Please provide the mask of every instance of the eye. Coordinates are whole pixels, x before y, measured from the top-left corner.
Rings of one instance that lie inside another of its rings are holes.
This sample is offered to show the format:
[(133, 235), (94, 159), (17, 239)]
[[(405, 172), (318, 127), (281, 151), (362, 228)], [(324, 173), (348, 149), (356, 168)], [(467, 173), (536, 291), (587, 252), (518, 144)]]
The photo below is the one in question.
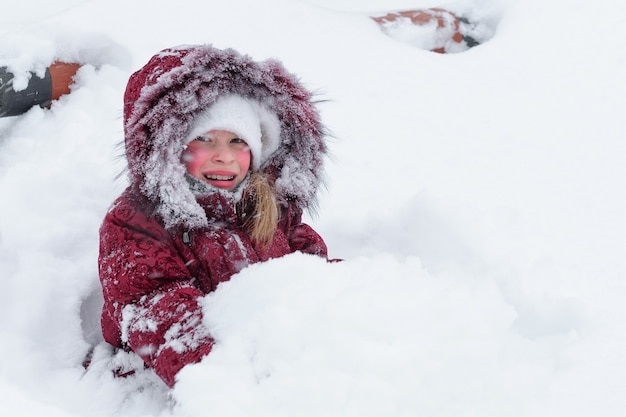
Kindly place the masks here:
[(195, 140), (203, 142), (207, 142), (211, 139), (209, 137), (204, 135), (199, 135), (201, 136), (197, 136), (194, 140)]
[(230, 140), (232, 141), (229, 142), (236, 144), (246, 144), (245, 140), (237, 137)]

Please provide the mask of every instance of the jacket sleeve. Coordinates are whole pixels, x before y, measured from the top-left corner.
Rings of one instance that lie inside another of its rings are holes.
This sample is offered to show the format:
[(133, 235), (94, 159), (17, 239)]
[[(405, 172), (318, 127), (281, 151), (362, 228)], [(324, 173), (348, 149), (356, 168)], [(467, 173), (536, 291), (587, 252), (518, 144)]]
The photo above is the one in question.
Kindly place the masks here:
[(193, 279), (169, 234), (156, 222), (148, 219), (131, 204), (119, 200), (116, 206), (107, 214), (100, 230), (99, 269), (104, 298), (102, 325), (105, 340), (115, 346), (132, 350), (170, 386), (174, 386), (176, 373), (187, 364), (197, 362), (211, 351), (213, 341), (203, 323), (200, 299), (205, 294), (193, 284)]
[(310, 226), (302, 222), (302, 210), (295, 207), (289, 207), (281, 218), (287, 223), (285, 225), (290, 248), (292, 252), (299, 251), (305, 253), (312, 254), (327, 258), (327, 247), (322, 237)]

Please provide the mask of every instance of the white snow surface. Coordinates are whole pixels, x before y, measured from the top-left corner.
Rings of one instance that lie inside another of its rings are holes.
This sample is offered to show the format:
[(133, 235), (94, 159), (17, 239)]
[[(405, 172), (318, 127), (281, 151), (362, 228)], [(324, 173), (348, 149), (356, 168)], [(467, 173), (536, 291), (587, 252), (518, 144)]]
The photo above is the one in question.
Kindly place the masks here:
[[(16, 72), (16, 86), (25, 85), (28, 70), (41, 72), (55, 59), (84, 62), (72, 91), (47, 109), (33, 108), (24, 115), (0, 120), (0, 415), (13, 417), (138, 416), (274, 416), (526, 416), (609, 417), (626, 415), (626, 278), (626, 123), (626, 3), (604, 0), (469, 0), (452, 4), (423, 1), (234, 0), (227, 2), (141, 0), (7, 2), (0, 17), (0, 63)], [(318, 214), (306, 220), (324, 237), (337, 264), (298, 254), (247, 268), (205, 298), (206, 319), (217, 341), (214, 351), (200, 363), (184, 369), (171, 392), (149, 369), (125, 378), (113, 377), (112, 370), (138, 364), (133, 354), (112, 354), (99, 335), (100, 290), (97, 272), (98, 228), (108, 207), (126, 185), (118, 144), (122, 141), (122, 96), (128, 76), (162, 48), (195, 42), (233, 48), (259, 59), (278, 58), (320, 96), (323, 119), (333, 133), (327, 183)], [(447, 55), (431, 53), (385, 36), (367, 15), (420, 6), (443, 6), (465, 11), (494, 29), (493, 39), (466, 52)], [(85, 355), (95, 345), (94, 359), (88, 372), (81, 367)]]

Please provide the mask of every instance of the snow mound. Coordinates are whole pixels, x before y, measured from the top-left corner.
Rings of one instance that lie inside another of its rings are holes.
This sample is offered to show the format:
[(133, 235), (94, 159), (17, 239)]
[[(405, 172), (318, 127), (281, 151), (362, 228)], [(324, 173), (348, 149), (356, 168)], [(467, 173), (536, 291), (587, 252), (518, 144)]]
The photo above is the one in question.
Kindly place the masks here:
[(214, 351), (200, 363), (186, 368), (181, 373), (173, 395), (178, 404), (176, 412), (190, 417), (204, 415), (202, 404), (211, 404), (211, 412), (222, 415), (328, 416), (429, 415), (453, 415), (469, 408), (481, 415), (508, 414), (511, 409), (521, 409), (536, 401), (549, 385), (559, 357), (559, 347), (576, 337), (575, 333), (551, 335), (547, 338), (532, 340), (519, 333), (514, 326), (518, 314), (493, 277), (451, 273), (429, 274), (415, 257), (399, 259), (389, 256), (362, 258), (331, 264), (312, 256), (296, 254), (248, 268), (205, 298), (205, 319), (217, 341)]

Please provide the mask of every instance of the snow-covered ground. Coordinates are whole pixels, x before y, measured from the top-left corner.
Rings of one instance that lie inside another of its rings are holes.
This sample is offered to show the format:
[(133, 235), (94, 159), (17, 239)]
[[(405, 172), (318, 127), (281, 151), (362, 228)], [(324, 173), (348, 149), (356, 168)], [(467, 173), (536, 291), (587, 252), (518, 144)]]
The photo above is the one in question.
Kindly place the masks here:
[[(0, 19), (0, 65), (9, 65), (24, 84), (26, 70), (42, 71), (54, 58), (84, 62), (72, 92), (45, 110), (36, 108), (20, 116), (0, 120), (0, 416), (139, 416), (481, 416), (621, 416), (626, 413), (626, 255), (626, 123), (626, 4), (607, 0), (465, 0), (461, 2), (361, 0), (233, 0), (226, 2), (143, 0), (40, 0), (5, 4)], [(246, 269), (206, 298), (206, 314), (219, 345), (202, 363), (184, 369), (172, 393), (149, 370), (127, 378), (112, 378), (111, 368), (135, 360), (130, 356), (111, 357), (98, 332), (99, 286), (97, 274), (98, 227), (109, 205), (125, 186), (118, 144), (122, 139), (122, 93), (129, 75), (160, 49), (184, 43), (210, 43), (243, 51), (258, 59), (279, 58), (325, 101), (319, 105), (333, 136), (321, 209), (309, 221), (326, 239), (332, 256), (346, 261), (332, 264), (298, 254)], [(423, 6), (445, 6), (470, 15), (495, 31), (491, 40), (464, 53), (440, 55), (386, 37), (368, 15)], [(98, 344), (89, 372), (80, 365), (90, 346)]]

